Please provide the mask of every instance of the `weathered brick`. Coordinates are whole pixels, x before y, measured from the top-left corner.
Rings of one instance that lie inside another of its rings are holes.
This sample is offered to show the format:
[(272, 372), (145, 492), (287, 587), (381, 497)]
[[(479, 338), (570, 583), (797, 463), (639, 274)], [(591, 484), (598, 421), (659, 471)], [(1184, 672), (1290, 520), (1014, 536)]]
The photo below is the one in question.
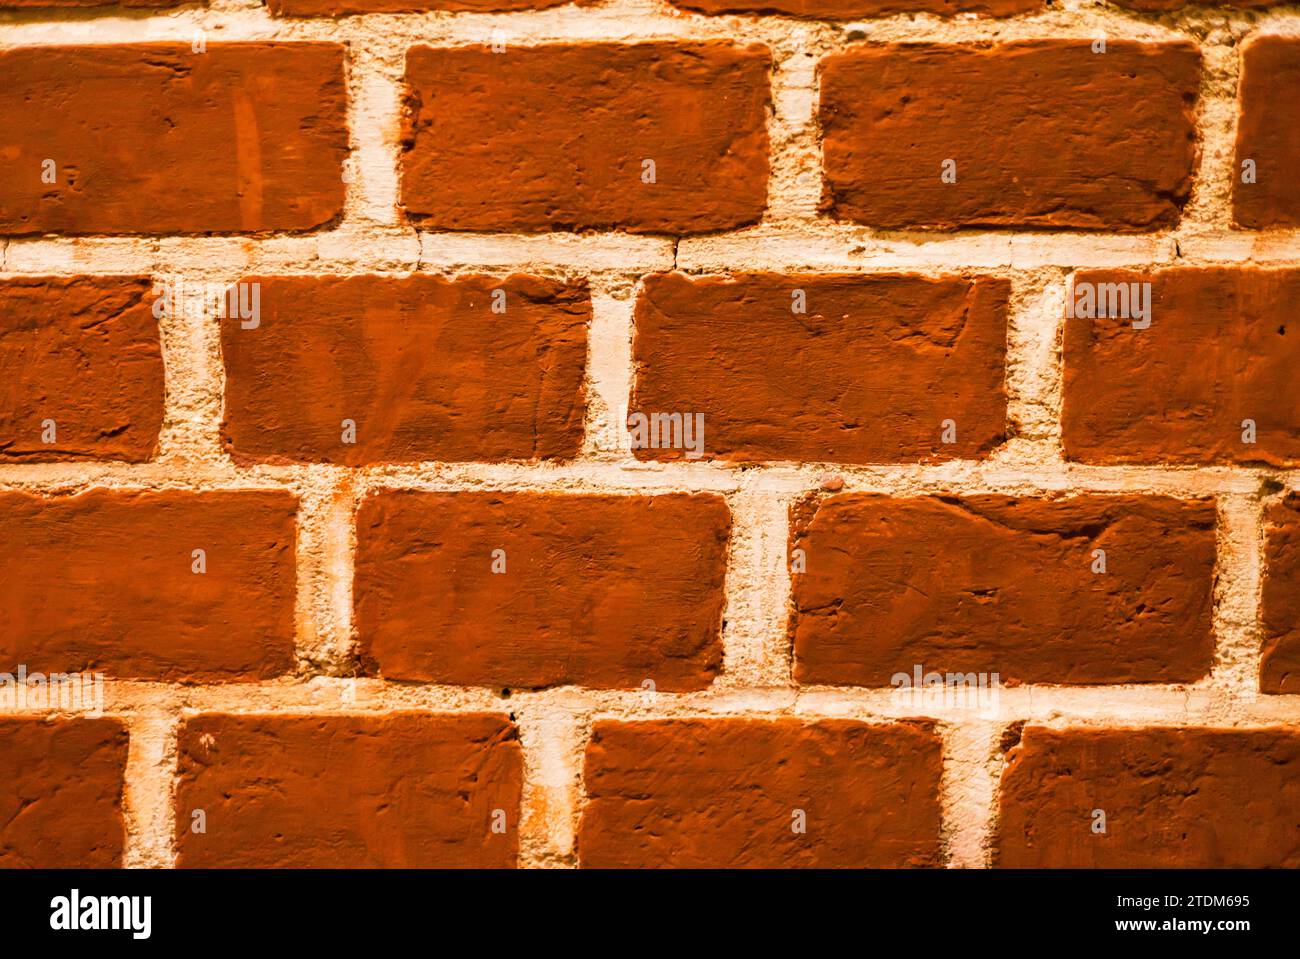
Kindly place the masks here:
[[(1300, 112), (1300, 41), (1293, 37), (1260, 36), (1248, 42), (1243, 49), (1239, 88), (1238, 119), (1233, 199), (1235, 223), (1253, 229), (1300, 227), (1300, 184), (1294, 172), (1300, 161), (1300, 126), (1295, 121)], [(1246, 161), (1253, 161), (1253, 182), (1244, 182)]]
[(1300, 693), (1300, 494), (1291, 491), (1281, 502), (1270, 505), (1266, 510), (1265, 563), (1262, 596), (1262, 621), (1263, 635), (1260, 684), (1262, 692), (1291, 694)]
[[(637, 371), (632, 411), (645, 417), (645, 436), (632, 435), (636, 456), (646, 459), (712, 458), (743, 461), (800, 460), (865, 463), (985, 456), (1006, 436), (1005, 374), (1007, 282), (1001, 279), (880, 275), (747, 275), (693, 278), (674, 273), (648, 277), (636, 307), (634, 359)], [(703, 438), (664, 449), (673, 438), (660, 426), (657, 449), (644, 446), (655, 441), (653, 415), (702, 416)]]
[(798, 682), (887, 686), (898, 673), (997, 673), (1001, 682), (1080, 684), (1194, 681), (1207, 673), (1213, 661), (1212, 609), (1215, 555), (1215, 511), (1212, 502), (1136, 496), (1086, 496), (1049, 500), (995, 496), (894, 498), (872, 494), (845, 494), (797, 505), (792, 518), (791, 559), (806, 568), (793, 574), (794, 603), (790, 623)]
[[(995, 846), (996, 864), (1012, 868), (1212, 868), (1297, 867), (1300, 859), (1300, 735), (1290, 729), (1127, 728), (1055, 730), (1030, 726), (1010, 753), (1001, 784), (1000, 815)], [(1094, 830), (1102, 822), (1096, 811), (1104, 813), (1104, 832)]]
[(295, 499), (279, 491), (194, 492), (94, 489), (78, 495), (48, 497), (20, 492), (0, 492), (0, 604), (6, 611), (5, 629), (0, 630), (0, 663), (21, 663), (45, 673), (101, 671), (112, 678), (184, 682), (243, 681), (269, 678), (289, 671), (294, 664)]
[(36, 276), (0, 280), (0, 461), (36, 462), (69, 459), (147, 461), (154, 455), (164, 412), (164, 371), (157, 323), (151, 311), (151, 279), (139, 276), (90, 276), (71, 278)]
[(766, 118), (770, 56), (764, 47), (709, 43), (593, 43), (510, 46), (495, 54), (488, 45), (438, 49), (417, 46), (408, 53), (402, 191), (406, 213), (423, 229), (518, 232), (621, 229), (633, 233), (688, 233), (733, 228), (757, 221), (765, 209), (768, 172)]
[(97, 869), (120, 867), (125, 843), (125, 829), (121, 805), (128, 746), (128, 733), (119, 721), (108, 719), (43, 720), (31, 718), (0, 717), (0, 838), (0, 868), (62, 868)]
[(698, 689), (709, 684), (721, 664), (720, 628), (730, 515), (723, 498), (705, 494), (642, 496), (496, 492), (423, 493), (395, 491), (367, 497), (359, 510), (354, 594), (362, 656), (368, 670), (388, 678), (476, 686), (537, 687), (576, 684), (592, 687), (642, 688), (648, 680), (658, 691)]
[(446, 460), (562, 459), (577, 456), (583, 442), (585, 347), (592, 306), (585, 282), (565, 283), (528, 276), (445, 278), (417, 275), (401, 278), (374, 276), (287, 276), (246, 278), (240, 296), (247, 307), (257, 292), (261, 315), (246, 320), (236, 316), (222, 321), (222, 344), (227, 376), (223, 442), (237, 460), (330, 462), (349, 465), (383, 462)]
[(453, 715), (402, 712), (380, 715), (199, 715), (186, 721), (180, 733), (180, 763), (176, 807), (178, 866), (211, 868), (346, 868), (513, 867), (517, 860), (522, 764), (516, 729), (506, 716), (476, 713)]
[(69, 234), (249, 233), (314, 229), (339, 216), (343, 203), (342, 160), (349, 150), (342, 46), (328, 43), (251, 42), (209, 44), (199, 53), (188, 43), (22, 47), (0, 50), (0, 156), (6, 157), (6, 175), (0, 178), (0, 235)]
[[(835, 217), (887, 229), (982, 227), (1006, 227), (1138, 231), (1173, 225), (1189, 195), (1196, 152), (1194, 110), (1199, 81), (1199, 52), (1191, 42), (1148, 43), (1110, 39), (1104, 53), (1093, 53), (1090, 40), (1031, 40), (981, 44), (894, 43), (863, 46), (822, 61), (820, 118), (826, 178), (822, 206)], [(955, 161), (955, 182), (944, 182), (945, 162)]]
[[(1293, 321), (1294, 304), (1300, 297), (1300, 270), (1214, 267), (1147, 272), (1084, 271), (1074, 277), (1073, 317), (1066, 318), (1064, 352), (1063, 446), (1068, 459), (1101, 464), (1134, 463), (1300, 465), (1300, 408), (1281, 399), (1290, 393), (1300, 368), (1300, 330)], [(1123, 302), (1113, 290), (1144, 298), (1142, 284), (1149, 284), (1149, 316), (1141, 319), (1124, 315)], [(1107, 317), (1085, 317), (1088, 288), (1107, 302)]]
[(941, 745), (931, 730), (920, 724), (872, 725), (844, 720), (687, 719), (634, 722), (597, 721), (586, 753), (584, 784), (586, 799), (580, 822), (579, 853), (582, 866), (599, 868), (890, 867), (939, 865)]

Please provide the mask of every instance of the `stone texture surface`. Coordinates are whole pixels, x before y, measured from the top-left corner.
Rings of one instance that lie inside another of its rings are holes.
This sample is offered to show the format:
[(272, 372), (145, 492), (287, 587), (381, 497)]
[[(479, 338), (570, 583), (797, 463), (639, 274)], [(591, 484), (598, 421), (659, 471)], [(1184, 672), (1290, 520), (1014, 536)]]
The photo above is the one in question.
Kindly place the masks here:
[[(1065, 325), (1062, 428), (1065, 457), (1091, 463), (1253, 464), (1277, 467), (1300, 465), (1300, 407), (1281, 399), (1291, 392), (1300, 370), (1300, 328), (1294, 320), (1294, 305), (1300, 297), (1300, 270), (1204, 267), (1155, 271), (1082, 271), (1075, 275), (1076, 302), (1080, 284), (1150, 284), (1150, 327), (1137, 330), (1129, 317), (1068, 318)], [(1254, 443), (1243, 442), (1243, 422), (1249, 419), (1255, 424)]]
[[(766, 207), (768, 134), (765, 128), (770, 57), (765, 48), (712, 41), (700, 43), (592, 43), (509, 46), (498, 54), (486, 45), (443, 49), (416, 47), (408, 52), (402, 191), (406, 213), (423, 229), (526, 232), (622, 229), (632, 233), (690, 233), (733, 228), (757, 221)], [(653, 182), (648, 182), (647, 160), (654, 162)]]
[[(180, 866), (215, 868), (507, 868), (516, 865), (522, 765), (516, 729), (506, 716), (491, 714), (446, 715), (401, 712), (377, 716), (200, 715), (187, 720), (181, 731), (176, 827)], [(205, 833), (194, 832), (195, 810), (205, 812)]]
[[(886, 229), (1004, 227), (1137, 231), (1174, 225), (1189, 194), (1197, 149), (1193, 115), (1199, 80), (1199, 52), (1190, 42), (1146, 43), (1110, 39), (1105, 54), (1093, 54), (1089, 40), (1031, 40), (991, 44), (878, 43), (835, 55), (821, 61), (821, 123), (826, 181), (821, 207), (833, 217)], [(955, 182), (943, 182), (944, 160), (955, 160)]]
[[(151, 278), (139, 276), (96, 276), (74, 277), (37, 276), (0, 279), (0, 461), (35, 462), (71, 459), (146, 461), (154, 455), (164, 414), (164, 372), (157, 324), (151, 309)], [(47, 420), (54, 421), (53, 442), (47, 442)]]
[[(1117, 728), (1113, 729), (1050, 729), (1029, 727), (1009, 755), (1001, 785), (1000, 818), (996, 840), (996, 865), (1012, 868), (1217, 868), (1297, 867), (1300, 859), (1300, 737), (1294, 729)], [(1097, 809), (1105, 811), (1105, 833), (1092, 831)]]
[[(529, 276), (448, 278), (414, 275), (407, 277), (245, 277), (245, 295), (260, 290), (261, 317), (251, 330), (237, 316), (222, 321), (222, 347), (227, 376), (223, 442), (236, 460), (329, 462), (348, 465), (383, 462), (573, 458), (582, 446), (587, 327), (592, 313), (585, 282), (566, 283)], [(344, 420), (351, 420), (356, 430), (345, 443)]]
[[(328, 43), (207, 43), (205, 52), (195, 53), (189, 43), (22, 47), (0, 50), (0, 152), (10, 173), (0, 179), (0, 235), (67, 234), (251, 233), (314, 229), (339, 216), (343, 203), (342, 160), (348, 151), (343, 46)], [(55, 183), (42, 181), (52, 159)]]
[[(1237, 224), (1251, 229), (1300, 227), (1300, 181), (1295, 172), (1300, 160), (1300, 126), (1295, 122), (1300, 110), (1300, 39), (1270, 36), (1251, 39), (1242, 51), (1233, 202), (1234, 219)], [(1255, 162), (1255, 183), (1242, 183), (1243, 162), (1249, 159)]]
[[(868, 494), (845, 494), (796, 506), (790, 548), (804, 551), (807, 572), (792, 575), (794, 596), (790, 625), (797, 682), (889, 686), (894, 674), (925, 671), (998, 674), (1001, 682), (1076, 684), (1197, 681), (1213, 663), (1212, 609), (1215, 556), (1215, 510), (1212, 502), (1124, 496), (1094, 496), (1046, 500), (994, 496), (894, 498)], [(1105, 573), (1093, 573), (1098, 548), (1105, 553)]]
[(1262, 593), (1262, 641), (1260, 688), (1265, 693), (1300, 694), (1300, 494), (1292, 492), (1266, 509), (1265, 569)]
[[(294, 661), (295, 545), (295, 499), (284, 491), (159, 492), (96, 489), (74, 496), (48, 498), (19, 492), (0, 492), (0, 604), (6, 611), (6, 626), (0, 633), (0, 663), (22, 664), (43, 672), (102, 672), (113, 678), (191, 682), (252, 681), (291, 671)], [(206, 573), (195, 573), (195, 549), (205, 550)]]
[[(634, 315), (636, 380), (631, 409), (647, 416), (657, 413), (703, 414), (705, 457), (738, 461), (793, 460), (863, 463), (981, 457), (1003, 442), (1006, 431), (1005, 361), (1008, 285), (1004, 280), (889, 276), (747, 274), (697, 278), (675, 273), (647, 277)], [(641, 459), (679, 459), (693, 454), (684, 448), (636, 449)], [(944, 443), (945, 420), (953, 420), (956, 442)], [(801, 293), (804, 312), (794, 312)]]
[(711, 495), (599, 496), (517, 492), (391, 493), (367, 497), (358, 514), (358, 546), (354, 593), (361, 654), (368, 671), (392, 679), (475, 686), (536, 687), (573, 684), (678, 691), (706, 687), (721, 665), (720, 629), (730, 514), (723, 498)]
[(77, 869), (115, 868), (121, 864), (125, 839), (122, 794), (128, 747), (127, 731), (119, 721), (108, 719), (45, 720), (34, 718), (0, 717), (0, 821), (0, 868)]
[(601, 868), (700, 868), (799, 867), (856, 868), (938, 865), (940, 742), (926, 726), (909, 724), (871, 725), (845, 720), (682, 719), (627, 723), (598, 720), (586, 753), (584, 782), (587, 798), (580, 825), (579, 853), (582, 866)]

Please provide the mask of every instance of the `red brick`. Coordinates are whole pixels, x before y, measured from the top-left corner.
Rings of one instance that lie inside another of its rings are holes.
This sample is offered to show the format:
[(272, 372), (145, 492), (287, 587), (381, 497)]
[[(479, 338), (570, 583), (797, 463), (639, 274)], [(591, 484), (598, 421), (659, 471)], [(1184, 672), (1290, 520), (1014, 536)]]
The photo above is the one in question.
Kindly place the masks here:
[[(1064, 356), (1063, 444), (1066, 458), (1092, 463), (1250, 464), (1276, 466), (1300, 464), (1300, 409), (1278, 399), (1290, 393), (1300, 368), (1300, 330), (1293, 321), (1294, 304), (1300, 297), (1300, 270), (1267, 270), (1252, 268), (1186, 268), (1147, 273), (1114, 271), (1079, 273), (1074, 279), (1075, 316), (1066, 320)], [(1135, 320), (1118, 316), (1090, 319), (1077, 314), (1087, 309), (1080, 284), (1150, 283), (1150, 328), (1134, 329)], [(1243, 443), (1243, 420), (1255, 423), (1255, 443)]]
[[(537, 687), (577, 684), (599, 688), (640, 688), (648, 680), (661, 692), (704, 688), (721, 667), (720, 627), (730, 514), (723, 498), (705, 494), (643, 496), (492, 492), (417, 493), (396, 491), (368, 497), (359, 509), (354, 593), (362, 657), (368, 671), (388, 678), (470, 686)], [(504, 559), (504, 572), (493, 572), (495, 559)]]
[[(1003, 442), (1006, 434), (1005, 357), (1008, 283), (1001, 279), (875, 275), (747, 275), (692, 278), (676, 273), (648, 277), (636, 308), (634, 413), (703, 414), (703, 454), (710, 458), (745, 461), (778, 460), (865, 463), (981, 457)], [(693, 435), (694, 448), (638, 448), (634, 454), (643, 459), (696, 458), (701, 446)], [(944, 443), (947, 420), (952, 420), (956, 442)], [(807, 313), (793, 312), (800, 290)]]
[[(1014, 41), (989, 45), (917, 43), (869, 45), (827, 58), (822, 64), (820, 117), (826, 178), (822, 207), (837, 218), (887, 228), (1017, 227), (1125, 231), (1149, 230), (1174, 224), (1190, 193), (1196, 146), (1193, 112), (1199, 83), (1199, 52), (1191, 42), (1144, 43), (1111, 39), (1104, 54), (1092, 53), (1090, 40)], [(956, 182), (943, 183), (944, 160), (956, 160)]]
[[(923, 671), (999, 674), (999, 681), (1069, 684), (1191, 682), (1207, 674), (1215, 654), (1211, 619), (1215, 556), (1215, 511), (1212, 502), (1133, 496), (1083, 496), (1055, 501), (994, 496), (893, 498), (871, 494), (846, 494), (797, 506), (792, 517), (791, 551), (801, 548), (807, 571), (793, 574), (794, 604), (790, 624), (798, 682), (888, 687), (895, 674)], [(1097, 548), (1105, 552), (1105, 573), (1093, 573)]]
[(872, 725), (846, 720), (805, 721), (785, 718), (771, 721), (740, 719), (662, 720), (630, 723), (597, 721), (586, 754), (584, 783), (587, 800), (579, 823), (580, 864), (596, 868), (878, 867), (941, 865), (939, 789), (942, 747), (933, 732), (921, 724)]
[[(1257, 229), (1273, 227), (1300, 228), (1300, 184), (1295, 173), (1300, 160), (1300, 126), (1295, 122), (1300, 113), (1300, 39), (1264, 36), (1252, 40), (1244, 46), (1239, 87), (1239, 112), (1233, 194), (1234, 220), (1240, 226)], [(1243, 161), (1254, 160), (1256, 183), (1242, 183)]]
[[(209, 43), (203, 53), (193, 53), (191, 44), (166, 44), (19, 47), (0, 51), (0, 151), (9, 174), (0, 179), (0, 234), (88, 233), (221, 233), (307, 230), (325, 225), (341, 213), (343, 201), (342, 160), (349, 150), (342, 46), (334, 43)], [(54, 160), (57, 179), (52, 185), (42, 181), (45, 159)]]
[[(1300, 860), (1300, 737), (1293, 729), (1050, 729), (1030, 727), (1009, 755), (1001, 786), (1000, 816), (995, 855), (997, 865), (1012, 868), (1230, 868), (1296, 867)], [(1105, 812), (1105, 833), (1094, 833), (1095, 809)]]
[[(498, 54), (485, 45), (442, 49), (416, 47), (408, 53), (402, 189), (406, 212), (423, 229), (522, 232), (619, 229), (634, 233), (689, 233), (738, 227), (758, 221), (766, 206), (768, 74), (772, 63), (765, 47), (710, 43), (590, 43), (508, 47)], [(643, 182), (644, 160), (654, 160), (654, 183)]]
[(82, 719), (54, 721), (20, 718), (0, 718), (0, 817), (0, 868), (114, 868), (120, 866), (126, 837), (121, 802), (128, 747), (127, 731), (118, 721), (107, 719)]
[(671, 0), (675, 5), (684, 9), (710, 14), (750, 13), (761, 14), (776, 14), (807, 19), (840, 20), (886, 16), (898, 13), (928, 13), (944, 16), (963, 14), (1000, 17), (1041, 10), (1045, 5), (1045, 0)]
[[(0, 461), (39, 462), (66, 459), (99, 459), (141, 462), (153, 457), (164, 413), (164, 371), (157, 323), (151, 311), (151, 279), (138, 276), (89, 276), (76, 278), (18, 277), (0, 281)], [(53, 420), (53, 442), (46, 443), (46, 420)]]
[(1262, 597), (1262, 618), (1263, 634), (1260, 687), (1264, 693), (1300, 694), (1300, 494), (1290, 491), (1282, 501), (1269, 506), (1266, 511), (1266, 558)]
[[(6, 611), (5, 629), (0, 632), (0, 663), (23, 663), (42, 672), (99, 671), (116, 678), (186, 682), (258, 680), (287, 672), (294, 664), (295, 499), (279, 491), (202, 492), (149, 492), (97, 489), (74, 496), (45, 497), (24, 493), (0, 493), (0, 604)], [(194, 573), (196, 548), (205, 551), (206, 573)]]
[[(583, 445), (585, 342), (592, 309), (585, 282), (565, 283), (528, 276), (445, 278), (417, 274), (409, 277), (249, 277), (241, 294), (249, 306), (255, 289), (261, 302), (256, 328), (246, 329), (237, 317), (222, 322), (222, 341), (227, 375), (223, 441), (237, 460), (329, 462), (350, 465), (390, 461), (546, 459), (573, 458)], [(344, 443), (343, 420), (355, 423), (355, 443)], [(503, 305), (505, 313), (494, 312), (494, 301)]]
[[(176, 808), (176, 834), (180, 866), (204, 868), (504, 868), (516, 865), (523, 764), (516, 729), (506, 716), (480, 713), (452, 715), (399, 712), (380, 715), (199, 715), (186, 721), (180, 733), (180, 761)], [(202, 809), (205, 832), (194, 832), (197, 811)]]

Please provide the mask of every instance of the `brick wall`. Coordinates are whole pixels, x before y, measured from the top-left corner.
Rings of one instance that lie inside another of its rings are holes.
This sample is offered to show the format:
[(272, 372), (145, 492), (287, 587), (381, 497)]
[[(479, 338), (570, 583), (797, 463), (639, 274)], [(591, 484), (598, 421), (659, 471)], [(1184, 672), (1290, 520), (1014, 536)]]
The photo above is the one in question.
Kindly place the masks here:
[[(1300, 866), (1300, 350), (1300, 12), (1265, 2), (1186, 7), (1178, 0), (611, 0), (565, 5), (546, 0), (215, 0), (209, 5), (0, 0), (0, 698), (0, 866), (712, 866)], [(3, 682), (16, 674), (103, 674), (102, 713), (51, 688)]]

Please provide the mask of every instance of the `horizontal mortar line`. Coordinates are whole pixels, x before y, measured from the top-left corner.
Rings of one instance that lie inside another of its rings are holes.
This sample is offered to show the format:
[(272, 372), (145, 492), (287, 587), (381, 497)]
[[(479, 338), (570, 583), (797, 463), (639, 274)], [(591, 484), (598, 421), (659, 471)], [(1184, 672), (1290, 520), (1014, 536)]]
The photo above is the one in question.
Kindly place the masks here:
[[(1116, 22), (1155, 32), (1164, 30), (1191, 31), (1207, 24), (1251, 26), (1276, 20), (1281, 23), (1291, 22), (1300, 13), (1295, 0), (1267, 9), (1250, 10), (1233, 7), (1225, 0), (1189, 0), (1188, 5), (1180, 9), (1145, 12), (1124, 9), (1116, 5), (1101, 6), (1095, 3), (1058, 1), (1051, 8), (1017, 13), (1006, 17), (982, 18), (974, 22), (1007, 23), (1016, 27), (1048, 22), (1079, 25), (1080, 29), (1099, 22)], [(901, 14), (881, 17), (869, 16), (849, 20), (823, 21), (840, 25), (847, 31), (868, 33), (874, 27), (890, 28), (907, 25), (909, 16), (928, 25), (935, 23), (971, 23), (973, 18), (955, 19), (918, 11), (914, 14)]]
[[(516, 691), (507, 699), (494, 688), (387, 682), (382, 680), (318, 677), (302, 682), (233, 683), (202, 686), (117, 680), (104, 681), (104, 715), (156, 717), (159, 710), (195, 712), (215, 711), (365, 715), (409, 709), (438, 712), (485, 711), (515, 713), (519, 722), (542, 721), (549, 717), (605, 717), (647, 719), (695, 716), (794, 716), (812, 718), (860, 718), (883, 722), (925, 718), (942, 723), (1040, 721), (1062, 722), (1074, 720), (1115, 724), (1156, 724), (1215, 723), (1226, 726), (1296, 721), (1300, 695), (1264, 695), (1205, 684), (1189, 686), (1166, 685), (1077, 687), (1030, 685), (997, 688), (998, 701), (989, 708), (972, 699), (956, 705), (898, 702), (896, 690), (843, 687), (733, 687), (723, 684), (695, 693), (646, 692), (641, 690), (603, 690), (575, 687)], [(16, 709), (7, 690), (0, 711), (5, 716), (79, 716), (85, 712), (39, 706)]]
[[(1107, 27), (1109, 38), (1153, 41), (1193, 38), (1203, 20), (1249, 30), (1260, 22), (1244, 11), (1225, 8), (1210, 14), (1184, 13), (1164, 23), (1114, 8), (1051, 9), (997, 18), (950, 18), (908, 13), (857, 21), (814, 20), (779, 16), (707, 16), (666, 5), (659, 9), (613, 4), (574, 11), (562, 8), (495, 12), (437, 11), (410, 13), (374, 13), (342, 17), (276, 18), (263, 7), (238, 10), (187, 9), (124, 20), (92, 19), (53, 22), (11, 12), (0, 19), (0, 45), (58, 44), (79, 41), (98, 43), (191, 41), (195, 27), (213, 31), (208, 42), (259, 40), (310, 40), (381, 45), (384, 50), (398, 44), (458, 44), (490, 42), (494, 28), (507, 44), (534, 45), (551, 41), (640, 42), (648, 40), (724, 39), (740, 44), (758, 42), (785, 44), (791, 32), (832, 48), (898, 40), (951, 42), (1035, 38), (1094, 39), (1098, 27)], [(1268, 19), (1272, 30), (1299, 28), (1297, 13), (1284, 8)]]
[(488, 467), (481, 470), (448, 468), (440, 475), (430, 475), (433, 464), (411, 468), (383, 467), (363, 472), (368, 488), (446, 488), (447, 482), (475, 480), (548, 485), (597, 482), (615, 488), (676, 487), (735, 490), (747, 488), (776, 493), (796, 493), (820, 488), (827, 472), (843, 480), (845, 490), (858, 491), (966, 486), (1017, 489), (1030, 486), (1053, 492), (1080, 489), (1141, 492), (1148, 488), (1208, 495), (1219, 493), (1254, 493), (1272, 472), (1231, 468), (1190, 467), (1178, 469), (1021, 464), (960, 461), (935, 465), (910, 464), (861, 466), (830, 463), (731, 465), (709, 463), (664, 465), (598, 461), (539, 472), (525, 467), (508, 473)]
[(739, 270), (738, 265), (811, 272), (824, 267), (865, 268), (883, 271), (895, 266), (943, 269), (952, 272), (983, 268), (1029, 269), (1047, 267), (1103, 268), (1121, 266), (1166, 268), (1173, 266), (1286, 262), (1300, 260), (1300, 231), (1251, 234), (1219, 227), (1148, 234), (1094, 234), (1077, 232), (981, 231), (877, 234), (851, 225), (818, 222), (816, 229), (795, 224), (703, 237), (684, 237), (678, 246), (677, 263), (680, 270)]
[(626, 274), (642, 269), (663, 270), (672, 268), (675, 240), (672, 236), (631, 234), (622, 232), (522, 234), (482, 234), (444, 231), (432, 232), (419, 231), (421, 268), (426, 270), (450, 264), (506, 264), (527, 263), (539, 260), (582, 268), (589, 264), (605, 271)]
[(317, 482), (350, 480), (362, 490), (397, 489), (447, 491), (476, 488), (632, 492), (645, 489), (733, 492), (745, 489), (788, 495), (820, 489), (828, 472), (843, 480), (845, 492), (886, 492), (1038, 489), (1046, 493), (1091, 492), (1204, 496), (1259, 493), (1266, 478), (1294, 487), (1300, 479), (1296, 471), (1227, 467), (1157, 467), (1018, 464), (959, 461), (936, 465), (854, 466), (830, 463), (794, 465), (647, 464), (596, 459), (574, 461), (566, 465), (431, 463), (350, 467), (317, 464), (218, 468), (188, 461), (139, 464), (108, 464), (81, 462), (0, 465), (0, 489), (30, 489), (40, 492), (96, 488), (147, 488), (202, 491), (295, 487)]
[(240, 271), (283, 272), (290, 275), (439, 273), (455, 267), (457, 273), (526, 271), (542, 264), (572, 271), (626, 275), (672, 270), (675, 256), (678, 270), (732, 273), (761, 269), (800, 273), (834, 269), (878, 272), (919, 269), (967, 272), (984, 268), (1016, 269), (1220, 265), (1280, 265), (1300, 261), (1300, 230), (1253, 233), (1222, 228), (1152, 234), (1097, 234), (1070, 232), (994, 231), (875, 233), (867, 228), (810, 218), (734, 232), (676, 237), (619, 233), (482, 234), (349, 228), (311, 235), (192, 237), (75, 236), (12, 238), (7, 242), (5, 276), (191, 271), (196, 275)]

